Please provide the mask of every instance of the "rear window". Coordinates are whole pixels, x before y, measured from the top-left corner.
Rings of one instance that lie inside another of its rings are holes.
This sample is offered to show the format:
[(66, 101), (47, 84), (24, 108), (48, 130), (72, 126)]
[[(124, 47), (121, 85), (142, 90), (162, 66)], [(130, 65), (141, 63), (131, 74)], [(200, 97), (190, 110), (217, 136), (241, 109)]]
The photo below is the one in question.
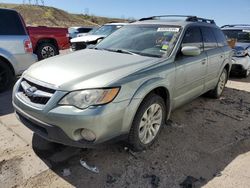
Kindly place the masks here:
[(80, 28), (76, 30), (80, 33), (87, 33), (92, 29), (90, 28)]
[(26, 35), (26, 33), (24, 27), (18, 14), (15, 12), (14, 11), (0, 10), (0, 35)]

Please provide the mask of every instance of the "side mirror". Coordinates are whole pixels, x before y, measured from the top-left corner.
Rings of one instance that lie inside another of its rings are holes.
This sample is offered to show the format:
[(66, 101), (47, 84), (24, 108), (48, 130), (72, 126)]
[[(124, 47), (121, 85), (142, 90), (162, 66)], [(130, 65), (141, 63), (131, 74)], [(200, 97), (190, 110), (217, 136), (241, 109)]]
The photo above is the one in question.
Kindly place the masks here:
[(101, 38), (97, 40), (97, 44), (98, 44), (104, 39), (102, 38)]
[(186, 46), (182, 47), (181, 51), (183, 55), (188, 56), (197, 56), (201, 54), (201, 51), (198, 47), (194, 46)]

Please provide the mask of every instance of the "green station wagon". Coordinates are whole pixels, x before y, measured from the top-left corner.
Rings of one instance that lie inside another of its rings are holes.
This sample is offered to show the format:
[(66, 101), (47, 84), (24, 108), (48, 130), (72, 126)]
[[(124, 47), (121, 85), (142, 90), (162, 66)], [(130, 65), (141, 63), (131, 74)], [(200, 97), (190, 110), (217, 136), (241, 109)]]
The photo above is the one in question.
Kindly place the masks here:
[(139, 20), (123, 27), (106, 38), (92, 49), (87, 49), (42, 61), (31, 66), (22, 76), (16, 84), (13, 91), (13, 103), (17, 116), (23, 124), (42, 137), (50, 141), (77, 147), (94, 147), (99, 144), (119, 138), (126, 139), (134, 150), (145, 150), (155, 141), (172, 110), (206, 93), (215, 98), (220, 97), (226, 84), (231, 67), (231, 61), (232, 51), (228, 45), (222, 31), (216, 26), (215, 21), (193, 16), (156, 16)]

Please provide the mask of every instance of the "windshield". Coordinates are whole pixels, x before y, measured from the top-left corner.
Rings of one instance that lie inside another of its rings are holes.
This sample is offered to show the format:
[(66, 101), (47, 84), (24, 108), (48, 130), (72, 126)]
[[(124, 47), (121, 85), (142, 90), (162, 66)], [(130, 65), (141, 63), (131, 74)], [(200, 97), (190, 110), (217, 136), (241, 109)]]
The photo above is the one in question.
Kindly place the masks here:
[(236, 39), (238, 43), (239, 42), (246, 43), (250, 43), (250, 29), (246, 30), (223, 30), (224, 34), (226, 35), (227, 39)]
[(112, 25), (104, 25), (98, 29), (94, 32), (91, 34), (96, 35), (105, 35), (105, 36), (109, 35), (116, 30), (122, 26)]
[(169, 56), (172, 50), (175, 45), (177, 40), (180, 33), (180, 27), (165, 26), (159, 25), (129, 25), (125, 26), (112, 34), (99, 43), (96, 47), (98, 49), (121, 50), (133, 53), (140, 55), (155, 57)]

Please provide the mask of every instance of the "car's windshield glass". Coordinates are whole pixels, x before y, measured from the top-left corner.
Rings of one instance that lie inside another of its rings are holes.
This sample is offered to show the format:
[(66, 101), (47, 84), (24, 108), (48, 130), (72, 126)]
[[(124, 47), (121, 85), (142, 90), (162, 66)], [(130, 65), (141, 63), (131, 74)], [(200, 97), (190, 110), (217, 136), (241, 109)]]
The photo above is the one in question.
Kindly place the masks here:
[(94, 32), (91, 34), (96, 35), (109, 35), (113, 32), (119, 27), (115, 25), (104, 25), (98, 29)]
[(224, 33), (228, 39), (235, 39), (238, 41), (236, 42), (250, 43), (250, 29), (244, 29), (242, 30), (223, 30)]
[(96, 47), (96, 49), (102, 49), (121, 50), (129, 52), (140, 55), (155, 57), (169, 56), (177, 40), (180, 33), (180, 27), (176, 27), (163, 25), (129, 25), (125, 26), (112, 34), (99, 43)]

